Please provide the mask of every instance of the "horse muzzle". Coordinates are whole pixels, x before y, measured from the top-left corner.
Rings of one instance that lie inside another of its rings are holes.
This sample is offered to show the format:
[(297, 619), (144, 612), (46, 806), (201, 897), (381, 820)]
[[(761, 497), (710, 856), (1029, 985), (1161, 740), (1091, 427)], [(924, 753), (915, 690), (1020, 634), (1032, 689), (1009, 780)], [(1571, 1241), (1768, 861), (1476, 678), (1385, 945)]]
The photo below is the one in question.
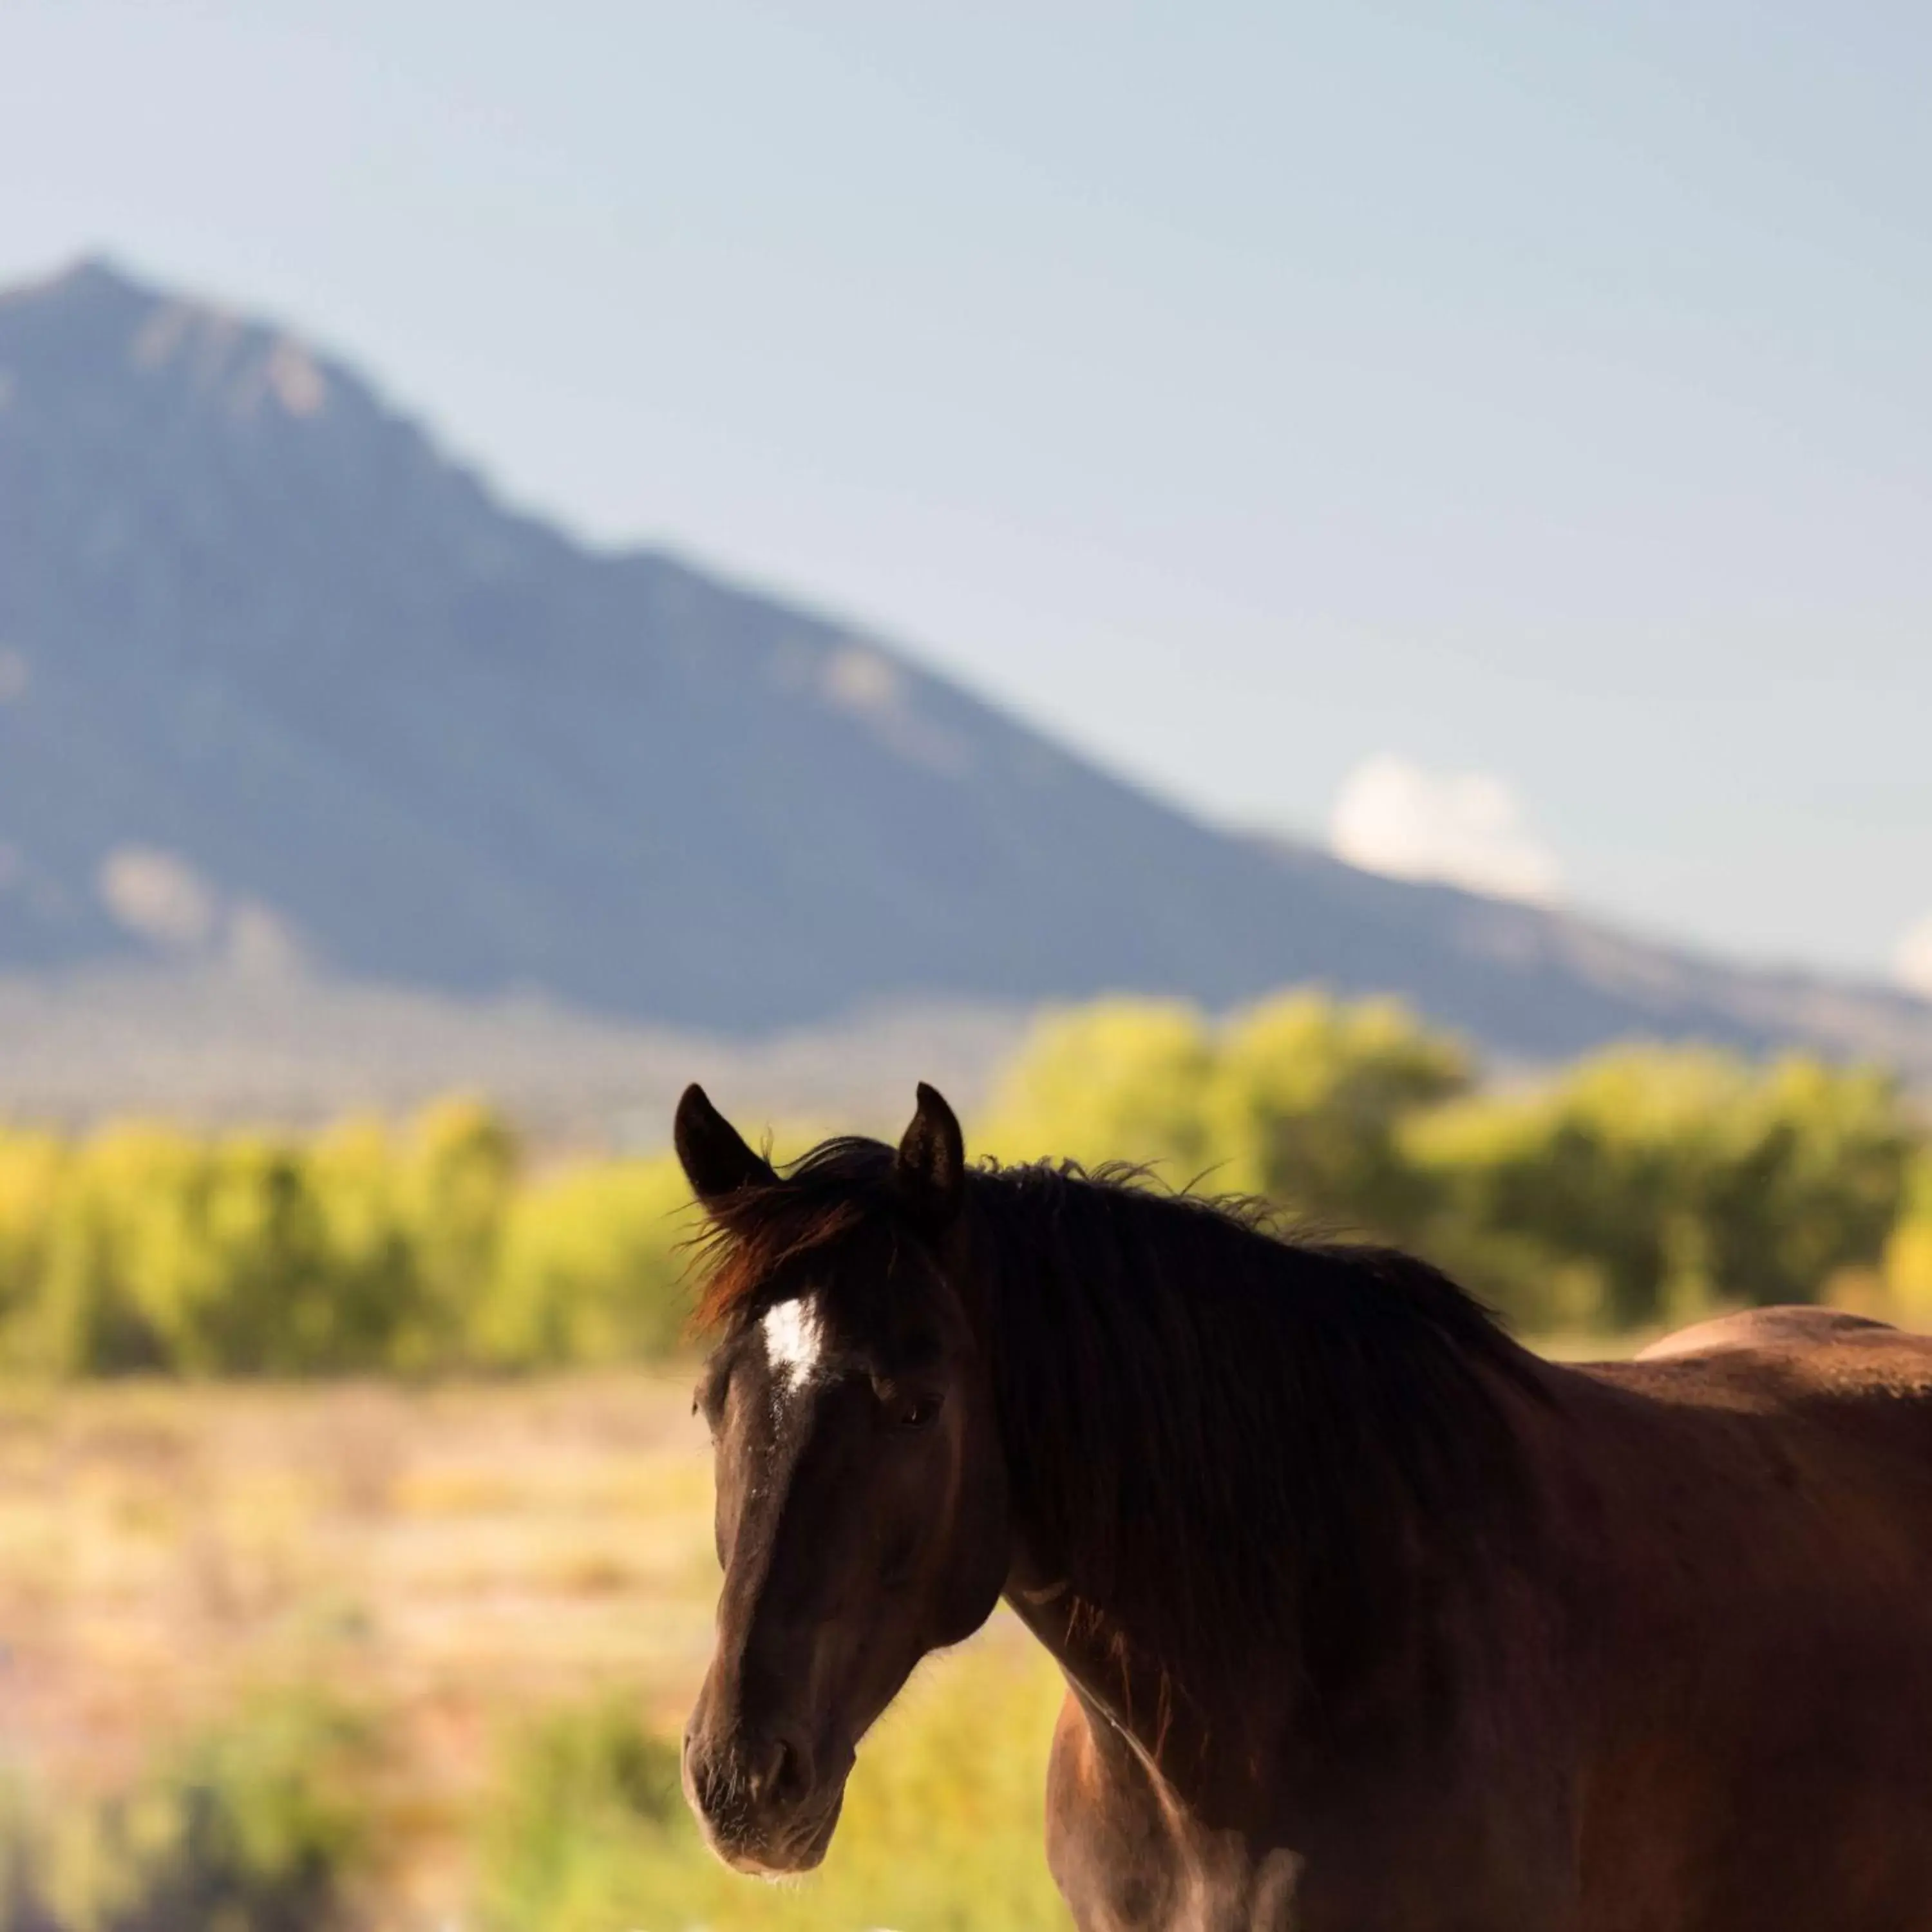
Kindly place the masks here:
[(682, 1771), (684, 1793), (710, 1848), (727, 1865), (750, 1875), (776, 1878), (808, 1872), (823, 1861), (843, 1807), (844, 1772), (831, 1780), (820, 1778), (811, 1747), (801, 1734), (782, 1730), (764, 1736), (712, 1740), (694, 1724), (685, 1737)]

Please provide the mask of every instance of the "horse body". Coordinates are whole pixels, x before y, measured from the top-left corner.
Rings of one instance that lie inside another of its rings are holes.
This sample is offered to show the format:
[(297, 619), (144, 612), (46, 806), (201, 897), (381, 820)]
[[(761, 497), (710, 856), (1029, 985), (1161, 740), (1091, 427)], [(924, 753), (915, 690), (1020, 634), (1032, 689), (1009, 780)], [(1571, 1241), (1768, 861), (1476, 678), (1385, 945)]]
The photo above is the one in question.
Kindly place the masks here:
[(921, 1655), (976, 1628), (1002, 1593), (1069, 1680), (1048, 1772), (1048, 1862), (1084, 1932), (1932, 1932), (1932, 1342), (1825, 1311), (1774, 1309), (1702, 1324), (1628, 1363), (1559, 1367), (1520, 1350), (1444, 1278), (1405, 1256), (1280, 1240), (1250, 1216), (1060, 1168), (969, 1172), (950, 1112), (926, 1089), (904, 1144), (830, 1143), (782, 1181), (698, 1099), (680, 1112), (680, 1150), (723, 1243), (706, 1311), (722, 1333), (704, 1398), (718, 1439), (720, 1553), (727, 1564), (717, 1655), (687, 1738), (686, 1789), (719, 1852), (750, 1870), (799, 1870), (824, 1855), (856, 1742)]
[(1781, 1308), (1732, 1316), (1667, 1339), (1636, 1362), (1578, 1372), (1569, 1452), (1605, 1514), (1600, 1533), (1564, 1537), (1558, 1558), (1602, 1594), (1583, 1628), (1591, 1727), (1578, 1742), (1578, 1882), (1586, 1928), (1897, 1932), (1932, 1925), (1932, 1341), (1824, 1311)]
[[(1483, 1719), (1423, 1745), (1400, 1708), (1418, 1687), (1392, 1671), (1357, 1748), (1304, 1733), (1292, 1700), (1265, 1711), (1264, 1666), (1232, 1686), (1226, 1713), (1196, 1716), (1185, 1739), (1125, 1713), (1133, 1699), (1116, 1633), (1082, 1640), (1080, 1618), (1014, 1592), (1014, 1604), (1073, 1681), (1054, 1741), (1048, 1793), (1049, 1861), (1082, 1932), (1258, 1932), (1276, 1927), (1303, 1932), (1903, 1932), (1932, 1924), (1932, 1340), (1820, 1310), (1778, 1308), (1726, 1318), (1665, 1339), (1636, 1364), (1548, 1368), (1549, 1405), (1520, 1405), (1515, 1424), (1537, 1442), (1544, 1542), (1534, 1589), (1491, 1600), (1481, 1642), (1466, 1648), (1450, 1702)], [(1202, 1771), (1220, 1732), (1250, 1753), (1234, 1804)]]

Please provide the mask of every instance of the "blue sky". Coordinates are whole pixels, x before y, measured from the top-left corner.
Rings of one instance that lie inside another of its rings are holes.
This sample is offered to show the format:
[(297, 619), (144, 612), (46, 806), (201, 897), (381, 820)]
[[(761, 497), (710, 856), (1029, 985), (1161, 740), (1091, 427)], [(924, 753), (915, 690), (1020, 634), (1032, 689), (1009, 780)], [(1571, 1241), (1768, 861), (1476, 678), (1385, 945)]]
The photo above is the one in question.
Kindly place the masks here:
[(652, 4), (6, 0), (0, 32), (0, 279), (104, 248), (150, 274), (280, 316), (361, 365), (520, 500), (600, 539), (659, 541), (871, 622), (1034, 720), (1212, 817), (1328, 838), (1376, 864), (1486, 879), (1738, 952), (1883, 974), (1932, 905), (1932, 12), (1906, 4), (1178, 5)]

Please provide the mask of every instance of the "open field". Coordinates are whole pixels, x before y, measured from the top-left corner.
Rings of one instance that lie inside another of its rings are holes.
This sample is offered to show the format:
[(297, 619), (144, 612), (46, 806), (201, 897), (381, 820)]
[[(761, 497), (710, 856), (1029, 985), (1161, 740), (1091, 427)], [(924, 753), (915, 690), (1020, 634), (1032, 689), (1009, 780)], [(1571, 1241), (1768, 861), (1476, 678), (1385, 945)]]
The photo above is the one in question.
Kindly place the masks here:
[[(61, 1807), (122, 1789), (184, 1738), (238, 1722), (298, 1687), (366, 1716), (380, 1739), (360, 1794), (371, 1810), (376, 1921), (400, 1928), (476, 1924), (480, 1844), (502, 1831), (506, 1754), (544, 1716), (617, 1708), (674, 1737), (706, 1662), (717, 1571), (710, 1541), (709, 1457), (682, 1372), (430, 1388), (130, 1384), (8, 1391), (0, 1410), (0, 1765)], [(820, 1886), (777, 1896), (692, 1859), (681, 1816), (663, 1857), (582, 1885), (576, 1916), (546, 1892), (541, 1932), (621, 1924), (993, 1926), (994, 1894), (945, 1881), (948, 1902), (871, 1910), (880, 1889), (906, 1891), (896, 1845), (910, 1834), (938, 1867), (963, 1831), (1011, 1869), (1002, 1924), (1052, 1924), (1038, 1843), (1039, 1790), (1056, 1689), (1050, 1668), (1004, 1614), (964, 1656), (935, 1662), (861, 1760), (848, 1825)], [(626, 1886), (690, 1906), (688, 1920), (608, 1916)], [(959, 1734), (943, 1751), (921, 1742), (935, 1728)], [(916, 1800), (920, 1778), (945, 1780)]]
[[(710, 1461), (683, 1366), (662, 1370), (452, 1384), (127, 1382), (0, 1388), (0, 1932), (44, 1932), (43, 1922), (9, 1916), (4, 1837), (10, 1783), (46, 1818), (83, 1814), (181, 1765), (198, 1739), (224, 1739), (226, 1778), (246, 1788), (330, 1756), (327, 1714), (347, 1714), (362, 1744), (322, 1780), (346, 1792), (357, 1856), (346, 1864), (358, 1932), (1054, 1932), (1066, 1923), (1043, 1869), (1040, 1813), (1046, 1748), (1061, 1689), (1052, 1667), (1005, 1612), (962, 1652), (928, 1664), (864, 1748), (826, 1872), (777, 1892), (723, 1874), (700, 1850), (675, 1790), (674, 1739), (706, 1664), (718, 1572), (710, 1539)], [(286, 1912), (236, 1918), (234, 1932), (322, 1932), (338, 1920)], [(1639, 1346), (1578, 1334), (1545, 1340), (1545, 1353), (1576, 1360)], [(163, 1916), (113, 1921), (110, 1932), (184, 1932), (200, 1920)], [(96, 1932), (97, 1921), (76, 1914), (56, 1932)]]

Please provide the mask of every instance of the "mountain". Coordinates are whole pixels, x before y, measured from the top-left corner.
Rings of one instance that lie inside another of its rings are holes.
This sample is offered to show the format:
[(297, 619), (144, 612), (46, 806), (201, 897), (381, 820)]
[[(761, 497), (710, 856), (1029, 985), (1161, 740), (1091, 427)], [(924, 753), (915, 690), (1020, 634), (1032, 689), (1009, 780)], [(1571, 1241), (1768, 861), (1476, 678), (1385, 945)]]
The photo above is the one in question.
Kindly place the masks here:
[(480, 999), (526, 994), (616, 1021), (741, 1033), (806, 1024), (904, 998), (1012, 1004), (1116, 988), (1178, 992), (1221, 1006), (1292, 981), (1397, 993), (1507, 1054), (1545, 1058), (1631, 1033), (1816, 1043), (1932, 1067), (1932, 1008), (1875, 989), (1756, 973), (1635, 942), (1591, 922), (1360, 874), (1313, 850), (1231, 836), (1096, 768), (866, 633), (648, 549), (602, 553), (505, 506), (350, 370), (284, 333), (89, 263), (0, 297), (0, 972), (57, 976), (152, 962), (262, 977), (315, 976)]

